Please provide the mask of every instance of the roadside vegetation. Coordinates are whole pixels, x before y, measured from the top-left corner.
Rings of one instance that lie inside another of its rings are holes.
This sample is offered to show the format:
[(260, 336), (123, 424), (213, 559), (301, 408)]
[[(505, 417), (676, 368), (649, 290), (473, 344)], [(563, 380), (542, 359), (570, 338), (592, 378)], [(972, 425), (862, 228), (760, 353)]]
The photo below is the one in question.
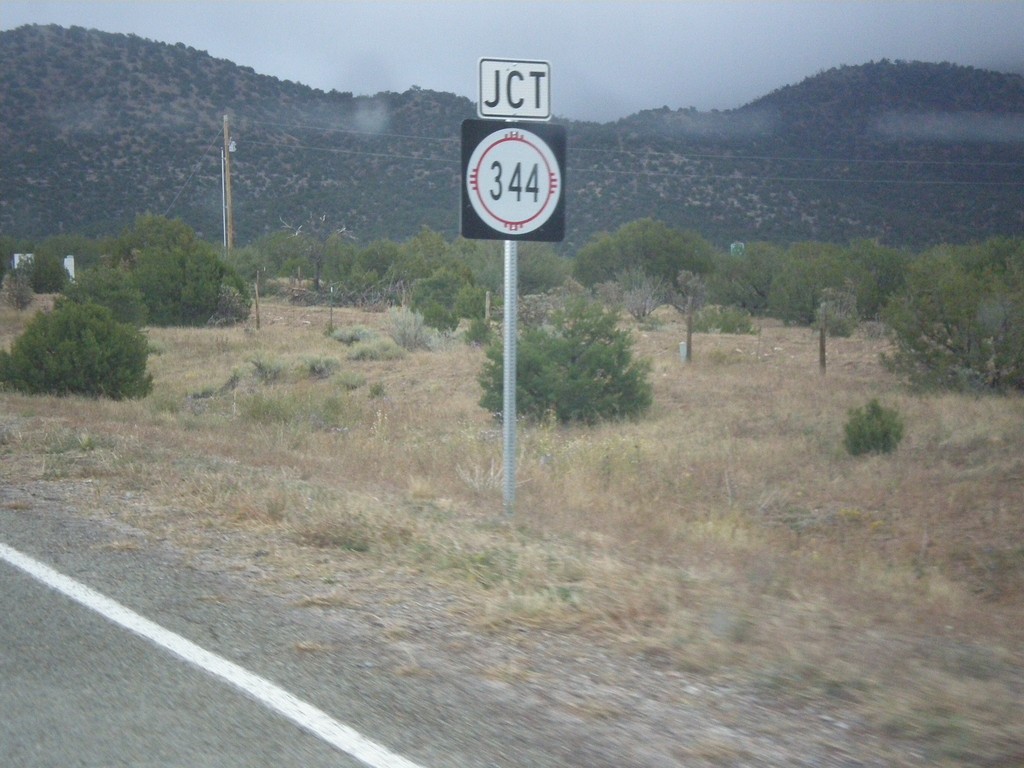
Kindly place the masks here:
[[(496, 254), (422, 233), (418, 242), (439, 248), (431, 259), (411, 244), (366, 246), (401, 261), (446, 262), (444, 279), (405, 284), (406, 310), (398, 272), (368, 275), (361, 248), (339, 241), (336, 252), (353, 256), (347, 274), (366, 274), (360, 301), (337, 301), (343, 283), (327, 249), (322, 291), (261, 261), (260, 308), (232, 325), (146, 326), (151, 393), (136, 399), (39, 396), (0, 390), (0, 476), (4, 482), (88, 483), (90, 499), (103, 500), (127, 522), (197, 549), (252, 537), (276, 543), (267, 557), (282, 591), (291, 582), (322, 584), (318, 602), (343, 599), (345, 572), (410, 577), (456, 596), (459, 614), (476, 630), (500, 633), (534, 627), (557, 632), (671, 669), (752, 689), (782, 707), (826, 706), (891, 745), (893, 765), (1010, 765), (1024, 753), (1024, 514), (1024, 426), (1019, 337), (1024, 245), (1000, 240), (944, 254), (910, 255), (864, 242), (847, 248), (759, 245), (661, 265), (650, 287), (694, 296), (692, 275), (702, 276), (708, 301), (689, 330), (693, 355), (683, 361), (688, 319), (672, 296), (639, 317), (623, 307), (623, 293), (600, 288), (631, 267), (645, 267), (638, 232), (659, 243), (657, 222), (641, 222), (627, 232), (604, 236), (590, 263), (620, 264), (580, 275), (572, 263), (538, 248), (533, 267), (537, 282), (521, 307), (523, 333), (560, 366), (574, 327), (598, 329), (609, 343), (601, 370), (630, 372), (627, 400), (643, 407), (578, 416), (547, 400), (521, 423), (516, 509), (510, 518), (502, 511), (502, 434), (486, 395), (498, 361), (491, 346), (466, 341), (472, 322), (455, 310), (461, 295), (474, 314), (494, 284)], [(0, 305), (0, 349), (10, 349), (53, 298), (36, 296), (30, 308)], [(821, 315), (849, 318), (848, 296), (856, 296), (857, 321), (825, 340)], [(960, 356), (952, 344), (911, 342), (943, 325), (965, 342)], [(545, 373), (538, 363), (544, 393), (567, 380), (571, 365)], [(262, 255), (254, 250), (230, 268), (249, 275)], [(925, 291), (928, 274), (967, 288)], [(899, 328), (913, 317), (922, 323), (902, 337)]]

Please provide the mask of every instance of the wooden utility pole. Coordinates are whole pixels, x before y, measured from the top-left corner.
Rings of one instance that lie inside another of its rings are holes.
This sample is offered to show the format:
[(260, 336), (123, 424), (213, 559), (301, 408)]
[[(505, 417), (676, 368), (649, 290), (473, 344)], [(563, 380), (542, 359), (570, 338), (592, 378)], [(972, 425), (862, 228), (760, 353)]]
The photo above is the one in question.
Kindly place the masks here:
[(231, 163), (230, 158), (233, 147), (230, 139), (229, 116), (225, 114), (223, 119), (224, 147), (225, 177), (226, 233), (226, 248), (228, 252), (232, 251), (234, 240), (234, 229), (231, 184)]

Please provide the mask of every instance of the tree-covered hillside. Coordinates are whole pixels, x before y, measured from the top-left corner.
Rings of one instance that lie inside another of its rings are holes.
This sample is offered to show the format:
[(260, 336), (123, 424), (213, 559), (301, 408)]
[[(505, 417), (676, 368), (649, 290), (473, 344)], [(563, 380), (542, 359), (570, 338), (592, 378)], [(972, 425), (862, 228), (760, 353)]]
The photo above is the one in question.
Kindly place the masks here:
[[(0, 234), (24, 238), (74, 232), (93, 236), (119, 233), (142, 212), (181, 218), (209, 240), (221, 239), (221, 159), (223, 116), (229, 115), (237, 151), (230, 156), (237, 244), (326, 213), (364, 243), (379, 237), (404, 240), (427, 226), (450, 237), (458, 231), (459, 124), (476, 113), (470, 99), (419, 89), (366, 97), (323, 91), (261, 75), (191, 48), (77, 28), (31, 26), (0, 33)], [(612, 231), (627, 222), (651, 216), (679, 229), (693, 229), (714, 242), (878, 239), (898, 247), (969, 241), (1024, 232), (1024, 78), (951, 65), (883, 62), (831, 70), (770, 94), (740, 109), (724, 112), (656, 109), (606, 124), (568, 122), (567, 233), (564, 249), (573, 253), (599, 231)]]

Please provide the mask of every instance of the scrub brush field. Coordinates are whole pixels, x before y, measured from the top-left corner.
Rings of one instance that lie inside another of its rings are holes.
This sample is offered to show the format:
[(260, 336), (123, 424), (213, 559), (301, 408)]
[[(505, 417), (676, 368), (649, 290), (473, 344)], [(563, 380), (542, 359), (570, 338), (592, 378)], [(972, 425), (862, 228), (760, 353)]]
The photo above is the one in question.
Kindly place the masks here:
[[(390, 343), (387, 313), (263, 302), (260, 327), (147, 329), (154, 389), (144, 400), (118, 402), (0, 393), (0, 478), (4, 484), (43, 483), (89, 489), (75, 498), (84, 515), (110, 516), (207, 558), (214, 545), (226, 562), (243, 562), (257, 545), (268, 589), (299, 595), (314, 610), (340, 610), (356, 602), (413, 600), (408, 589), (445, 596), (445, 619), (483, 636), (520, 639), (535, 633), (642, 665), (652, 677), (739, 687), (782, 711), (825, 710), (849, 725), (853, 747), (888, 765), (1011, 765), (1024, 760), (1024, 403), (1020, 397), (913, 393), (880, 365), (886, 338), (865, 325), (849, 338), (829, 339), (827, 372), (820, 372), (816, 333), (767, 321), (751, 335), (696, 334), (688, 364), (679, 358), (684, 326), (675, 310), (660, 309), (643, 326), (626, 319), (636, 356), (650, 360), (653, 406), (640, 420), (580, 426), (527, 422), (520, 424), (516, 505), (511, 516), (503, 511), (501, 425), (479, 405), (484, 350), (453, 337), (413, 352)], [(893, 453), (850, 456), (842, 443), (849, 412), (875, 399), (900, 414), (905, 435)], [(704, 740), (676, 752), (687, 765), (738, 765), (751, 756), (735, 745)], [(7, 349), (32, 314), (0, 308), (0, 343)], [(526, 672), (504, 666), (494, 674), (514, 680)], [(588, 717), (615, 717), (595, 700)]]

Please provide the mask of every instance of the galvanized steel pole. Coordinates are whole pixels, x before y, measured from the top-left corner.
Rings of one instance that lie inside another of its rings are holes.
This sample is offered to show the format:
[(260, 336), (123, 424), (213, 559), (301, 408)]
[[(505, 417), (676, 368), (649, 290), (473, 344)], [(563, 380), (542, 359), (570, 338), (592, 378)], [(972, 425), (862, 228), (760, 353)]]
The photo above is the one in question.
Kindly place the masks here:
[(518, 253), (517, 242), (506, 240), (504, 244), (504, 327), (503, 396), (503, 434), (504, 456), (503, 491), (504, 507), (505, 513), (510, 515), (514, 512), (516, 477), (516, 355), (517, 333), (517, 259)]

